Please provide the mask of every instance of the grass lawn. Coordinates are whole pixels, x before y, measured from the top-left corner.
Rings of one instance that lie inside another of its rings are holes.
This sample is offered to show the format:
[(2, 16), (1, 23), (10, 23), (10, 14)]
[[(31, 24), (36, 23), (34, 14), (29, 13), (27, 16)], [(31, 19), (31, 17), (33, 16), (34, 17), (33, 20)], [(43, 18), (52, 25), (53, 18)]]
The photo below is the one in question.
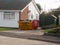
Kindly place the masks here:
[(46, 29), (42, 31), (46, 32), (51, 32), (55, 30), (52, 29)]
[(0, 31), (5, 30), (15, 30), (17, 28), (0, 28)]
[(55, 29), (45, 29), (47, 30), (43, 30), (43, 32), (48, 33), (53, 33), (58, 34), (56, 33), (60, 34), (60, 31)]

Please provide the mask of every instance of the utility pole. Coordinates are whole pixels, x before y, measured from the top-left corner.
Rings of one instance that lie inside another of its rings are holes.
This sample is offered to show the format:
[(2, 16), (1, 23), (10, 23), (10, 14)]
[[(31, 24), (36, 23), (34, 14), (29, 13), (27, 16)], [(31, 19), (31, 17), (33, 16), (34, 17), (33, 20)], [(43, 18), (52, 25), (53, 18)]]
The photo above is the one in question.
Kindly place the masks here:
[(43, 0), (44, 6), (44, 11), (46, 11), (46, 0)]

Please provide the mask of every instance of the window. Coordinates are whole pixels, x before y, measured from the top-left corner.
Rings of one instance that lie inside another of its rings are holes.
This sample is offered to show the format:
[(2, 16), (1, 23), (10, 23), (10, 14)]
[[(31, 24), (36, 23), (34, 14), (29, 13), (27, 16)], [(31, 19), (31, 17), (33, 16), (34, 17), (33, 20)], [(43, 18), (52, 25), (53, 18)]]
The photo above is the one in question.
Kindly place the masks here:
[(39, 17), (37, 13), (36, 15), (36, 19), (39, 19)]
[(31, 14), (31, 19), (33, 19), (33, 14), (31, 12), (30, 16)]
[(4, 12), (4, 19), (15, 19), (15, 13), (13, 12)]
[(33, 15), (31, 15), (31, 19), (33, 19)]
[(38, 15), (36, 15), (36, 19), (38, 19)]

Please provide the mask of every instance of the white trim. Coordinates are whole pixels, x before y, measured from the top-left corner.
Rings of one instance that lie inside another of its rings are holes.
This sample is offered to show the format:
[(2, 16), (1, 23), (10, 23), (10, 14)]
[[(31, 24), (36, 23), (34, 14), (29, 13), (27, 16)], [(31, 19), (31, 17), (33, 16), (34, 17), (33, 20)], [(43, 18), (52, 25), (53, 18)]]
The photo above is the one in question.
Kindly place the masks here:
[(36, 5), (35, 1), (33, 0), (32, 1), (32, 2), (34, 5), (38, 13), (40, 14), (40, 12), (37, 6)]
[(2, 12), (9, 11), (16, 12), (20, 12), (22, 10), (0, 10)]
[(57, 17), (53, 15), (50, 16), (55, 17), (53, 18), (57, 19)]

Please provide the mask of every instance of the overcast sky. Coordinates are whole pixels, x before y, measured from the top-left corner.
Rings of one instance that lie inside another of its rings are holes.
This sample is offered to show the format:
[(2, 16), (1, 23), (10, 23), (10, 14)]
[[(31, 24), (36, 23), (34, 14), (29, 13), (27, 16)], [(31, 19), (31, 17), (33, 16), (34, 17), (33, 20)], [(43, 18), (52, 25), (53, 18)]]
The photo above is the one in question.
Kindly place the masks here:
[(37, 4), (38, 3), (39, 3), (43, 9), (47, 11), (48, 10), (56, 8), (60, 6), (60, 0), (35, 0)]

